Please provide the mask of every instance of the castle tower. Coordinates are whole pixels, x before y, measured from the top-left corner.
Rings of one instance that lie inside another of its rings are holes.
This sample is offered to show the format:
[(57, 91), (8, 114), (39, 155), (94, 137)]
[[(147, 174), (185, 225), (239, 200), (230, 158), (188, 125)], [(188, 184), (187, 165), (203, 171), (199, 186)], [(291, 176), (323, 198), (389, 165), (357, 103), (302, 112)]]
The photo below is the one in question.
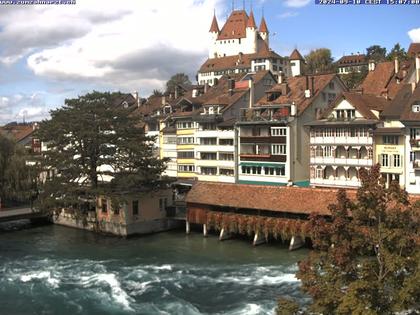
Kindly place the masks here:
[(261, 37), (266, 43), (269, 48), (269, 33), (268, 29), (264, 16), (263, 16), (261, 20), (261, 22), (259, 28), (259, 33)]
[(257, 51), (257, 29), (254, 17), (252, 10), (251, 11), (247, 21), (246, 28), (246, 38), (248, 49), (248, 53), (256, 53)]
[(305, 62), (303, 57), (297, 49), (294, 49), (294, 50), (290, 56), (289, 58), (292, 75), (294, 78), (294, 76), (298, 76), (302, 74), (303, 66), (304, 62)]
[(218, 36), (220, 32), (218, 25), (217, 19), (215, 13), (214, 14), (213, 18), (209, 32), (210, 33), (209, 58), (214, 58), (217, 53), (216, 47), (216, 43)]

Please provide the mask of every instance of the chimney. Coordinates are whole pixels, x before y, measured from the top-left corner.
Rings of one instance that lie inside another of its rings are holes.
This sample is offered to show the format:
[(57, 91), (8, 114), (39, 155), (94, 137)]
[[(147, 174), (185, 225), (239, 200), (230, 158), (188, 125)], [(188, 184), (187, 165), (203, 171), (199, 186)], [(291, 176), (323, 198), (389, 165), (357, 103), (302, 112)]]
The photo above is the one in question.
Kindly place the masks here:
[(228, 85), (229, 95), (232, 96), (233, 94), (233, 92), (235, 84), (235, 80), (233, 79), (228, 79)]
[(280, 71), (278, 77), (278, 83), (280, 84), (284, 83), (285, 79), (284, 74), (282, 71)]
[(165, 105), (166, 103), (166, 96), (162, 96), (161, 99), (162, 105)]
[(416, 84), (419, 84), (420, 78), (420, 53), (418, 53), (416, 57)]
[(310, 98), (311, 96), (311, 90), (309, 88), (309, 77), (307, 76), (305, 76), (306, 81), (305, 88), (305, 98)]
[(395, 73), (396, 75), (399, 71), (399, 62), (398, 57), (395, 57), (394, 62)]
[(254, 84), (252, 76), (248, 82), (249, 82), (249, 108), (252, 108), (254, 104)]
[(374, 71), (376, 66), (376, 64), (374, 60), (369, 60), (368, 65), (368, 70), (370, 71)]
[(136, 91), (134, 91), (133, 94), (132, 94), (136, 101), (137, 105), (137, 107), (140, 107), (140, 102), (139, 93)]
[(290, 116), (294, 117), (295, 115), (296, 117), (297, 108), (294, 102), (291, 104), (290, 112)]
[(417, 83), (413, 82), (411, 84), (411, 90), (413, 94), (414, 92), (414, 91), (416, 88), (416, 84)]
[(210, 85), (206, 82), (204, 85), (204, 93), (207, 93), (209, 86)]
[(314, 95), (315, 94), (314, 81), (315, 80), (314, 77), (311, 77), (311, 95)]
[(285, 82), (281, 84), (281, 95), (287, 95), (290, 91), (290, 89), (287, 83), (288, 82)]
[(175, 86), (174, 93), (176, 94), (174, 95), (175, 99), (177, 99), (179, 95), (179, 90), (178, 86)]

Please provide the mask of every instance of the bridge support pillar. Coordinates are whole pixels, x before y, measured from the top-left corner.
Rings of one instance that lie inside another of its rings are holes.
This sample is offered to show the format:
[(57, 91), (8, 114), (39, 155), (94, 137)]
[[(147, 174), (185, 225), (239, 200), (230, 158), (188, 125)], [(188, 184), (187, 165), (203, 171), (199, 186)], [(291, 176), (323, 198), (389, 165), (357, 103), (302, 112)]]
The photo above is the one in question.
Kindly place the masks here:
[(290, 242), (289, 249), (289, 251), (292, 251), (300, 248), (304, 246), (305, 245), (305, 241), (299, 236), (293, 236)]
[(208, 233), (207, 226), (207, 224), (203, 224), (203, 236), (206, 237), (207, 237)]
[(233, 236), (229, 233), (223, 228), (222, 228), (220, 232), (219, 239), (219, 241), (221, 241), (229, 239)]
[(190, 224), (188, 220), (186, 220), (186, 234), (190, 234)]
[(255, 234), (253, 242), (253, 246), (256, 246), (262, 244), (266, 242), (266, 240), (262, 233), (261, 234), (258, 230)]

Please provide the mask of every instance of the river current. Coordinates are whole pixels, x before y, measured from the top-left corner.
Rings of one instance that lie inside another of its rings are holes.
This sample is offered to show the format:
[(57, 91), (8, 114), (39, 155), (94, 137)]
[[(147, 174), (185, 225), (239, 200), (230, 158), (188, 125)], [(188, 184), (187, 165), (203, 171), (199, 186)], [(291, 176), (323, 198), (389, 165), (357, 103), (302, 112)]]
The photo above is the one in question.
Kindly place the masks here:
[(299, 283), (294, 274), (297, 269), (296, 262), (304, 258), (307, 253), (305, 249), (289, 252), (286, 244), (274, 243), (253, 247), (250, 240), (242, 239), (219, 242), (215, 234), (205, 238), (197, 231), (187, 236), (182, 230), (126, 239), (93, 234), (89, 232), (53, 225), (10, 231), (17, 227), (1, 225), (0, 232), (0, 315), (49, 314), (68, 315), (79, 314), (143, 314), (147, 315), (162, 314), (230, 314), (234, 315), (273, 314), (278, 296), (295, 297), (301, 301), (305, 300), (299, 289)]

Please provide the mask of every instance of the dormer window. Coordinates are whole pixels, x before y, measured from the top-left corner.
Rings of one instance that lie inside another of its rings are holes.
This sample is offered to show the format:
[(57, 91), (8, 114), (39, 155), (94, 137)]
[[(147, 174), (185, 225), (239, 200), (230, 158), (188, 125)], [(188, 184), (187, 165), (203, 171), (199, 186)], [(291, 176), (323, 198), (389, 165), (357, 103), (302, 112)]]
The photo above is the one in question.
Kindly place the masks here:
[(128, 108), (128, 104), (125, 100), (122, 104), (123, 108)]
[(214, 114), (214, 108), (213, 107), (209, 107), (209, 113), (210, 115)]
[(417, 113), (419, 113), (420, 111), (420, 104), (414, 104), (412, 107), (412, 112)]

